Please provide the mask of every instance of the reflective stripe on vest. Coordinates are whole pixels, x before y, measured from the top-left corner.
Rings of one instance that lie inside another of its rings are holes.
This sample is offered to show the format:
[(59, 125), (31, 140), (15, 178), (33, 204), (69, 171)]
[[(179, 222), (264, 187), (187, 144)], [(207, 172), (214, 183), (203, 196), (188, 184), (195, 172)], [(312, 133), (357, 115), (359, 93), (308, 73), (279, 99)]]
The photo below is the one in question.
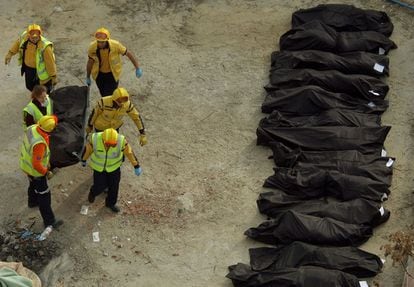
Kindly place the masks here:
[[(52, 101), (49, 97), (48, 102), (48, 104), (46, 108), (46, 114), (44, 115), (39, 109), (33, 102), (31, 102), (22, 110), (29, 114), (33, 117), (35, 123), (37, 123), (40, 119), (42, 116), (48, 115), (52, 115)], [(25, 126), (25, 122), (24, 124), (24, 128), (28, 128)]]
[(93, 148), (93, 152), (91, 156), (91, 159), (89, 163), (90, 167), (96, 171), (101, 172), (103, 171), (110, 172), (114, 171), (119, 168), (122, 164), (123, 153), (122, 152), (122, 148), (125, 142), (124, 139), (125, 139), (123, 135), (118, 135), (118, 139), (116, 147), (110, 147), (106, 151), (102, 138), (102, 132), (92, 134), (91, 141)]
[[(40, 80), (46, 80), (50, 77), (46, 70), (46, 67), (45, 62), (43, 57), (43, 53), (47, 46), (51, 45), (53, 50), (53, 43), (44, 37), (40, 35), (40, 39), (37, 45), (36, 54), (36, 67), (37, 75)], [(19, 60), (19, 65), (22, 65), (24, 59), (22, 59), (23, 55), (23, 45), (28, 39), (27, 33), (25, 30), (20, 36), (19, 55), (18, 62)], [(54, 53), (53, 56), (54, 58)]]
[(20, 167), (23, 171), (32, 176), (37, 177), (45, 176), (40, 173), (35, 169), (34, 170), (32, 162), (33, 154), (33, 149), (36, 144), (43, 143), (46, 145), (46, 152), (42, 160), (42, 165), (47, 166), (49, 162), (50, 154), (50, 150), (45, 139), (42, 137), (36, 129), (38, 125), (31, 125), (27, 130), (25, 134), (21, 148), (20, 163)]

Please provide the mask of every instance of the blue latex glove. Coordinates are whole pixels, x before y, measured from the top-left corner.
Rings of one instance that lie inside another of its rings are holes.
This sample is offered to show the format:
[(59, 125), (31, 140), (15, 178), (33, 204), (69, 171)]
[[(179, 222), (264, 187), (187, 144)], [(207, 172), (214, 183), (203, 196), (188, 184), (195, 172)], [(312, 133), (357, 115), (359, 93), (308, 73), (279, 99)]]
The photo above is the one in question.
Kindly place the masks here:
[(91, 84), (91, 79), (92, 78), (88, 77), (87, 76), (86, 81), (87, 86), (90, 86)]
[(139, 78), (142, 76), (143, 72), (144, 71), (140, 68), (137, 68), (136, 71), (136, 77)]
[(135, 175), (139, 176), (139, 174), (140, 176), (142, 172), (142, 168), (141, 167), (137, 167), (133, 170), (135, 170)]
[(87, 163), (87, 162), (82, 160), (81, 163), (82, 167), (86, 167)]

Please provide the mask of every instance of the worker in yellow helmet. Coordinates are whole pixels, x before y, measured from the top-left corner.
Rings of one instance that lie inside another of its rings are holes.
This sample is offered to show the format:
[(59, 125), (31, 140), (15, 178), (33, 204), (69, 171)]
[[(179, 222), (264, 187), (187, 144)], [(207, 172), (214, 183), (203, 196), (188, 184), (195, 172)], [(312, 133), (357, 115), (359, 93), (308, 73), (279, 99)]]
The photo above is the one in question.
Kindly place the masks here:
[(21, 67), (21, 75), (25, 74), (25, 80), (26, 88), (30, 91), (32, 91), (35, 85), (41, 84), (47, 87), (49, 93), (53, 90), (53, 86), (57, 84), (57, 73), (53, 48), (53, 43), (44, 37), (40, 26), (36, 24), (32, 24), (28, 26), (26, 30), (21, 33), (19, 37), (14, 43), (8, 52), (5, 58), (5, 64), (8, 65), (15, 54), (19, 54), (18, 62)]
[(139, 140), (140, 145), (143, 146), (147, 143), (147, 139), (143, 122), (138, 111), (129, 99), (129, 94), (125, 88), (116, 88), (112, 95), (101, 98), (97, 103), (88, 120), (88, 126), (85, 132), (90, 133), (95, 127), (95, 131), (102, 131), (108, 128), (119, 130), (123, 123), (123, 117), (127, 114), (134, 122), (140, 133)]
[(134, 168), (135, 175), (139, 176), (142, 172), (142, 170), (137, 159), (130, 146), (123, 135), (119, 134), (114, 128), (104, 129), (103, 132), (92, 133), (89, 138), (81, 161), (82, 166), (86, 166), (86, 160), (90, 157), (89, 165), (93, 170), (93, 183), (88, 196), (88, 202), (93, 203), (96, 196), (103, 192), (106, 188), (108, 190), (105, 205), (107, 207), (116, 213), (120, 211), (120, 208), (116, 205), (117, 201), (121, 174), (120, 168), (123, 162), (124, 155), (128, 158)]
[(36, 85), (33, 89), (31, 96), (32, 100), (29, 103), (23, 110), (23, 126), (25, 130), (30, 126), (38, 122), (42, 116), (48, 115), (52, 115), (53, 109), (52, 105), (52, 101), (49, 97), (47, 93), (47, 88), (42, 85)]
[(96, 83), (102, 97), (112, 95), (113, 92), (118, 86), (119, 81), (122, 69), (122, 62), (121, 57), (126, 55), (134, 66), (136, 77), (140, 78), (143, 72), (137, 60), (131, 51), (127, 50), (127, 48), (118, 41), (111, 39), (109, 31), (104, 28), (99, 28), (95, 33), (95, 40), (90, 45), (88, 51), (87, 73), (86, 82), (89, 87), (91, 84), (91, 74)]
[(37, 124), (31, 125), (27, 130), (24, 136), (23, 143), (21, 147), (20, 164), (20, 168), (27, 174), (29, 179), (28, 198), (28, 204), (29, 208), (38, 206), (45, 227), (52, 226), (55, 228), (63, 224), (63, 221), (56, 219), (51, 207), (51, 194), (50, 189), (48, 186), (47, 179), (52, 175), (49, 169), (50, 152), (49, 145), (49, 135), (55, 128), (57, 124), (57, 117), (53, 115), (41, 117)]

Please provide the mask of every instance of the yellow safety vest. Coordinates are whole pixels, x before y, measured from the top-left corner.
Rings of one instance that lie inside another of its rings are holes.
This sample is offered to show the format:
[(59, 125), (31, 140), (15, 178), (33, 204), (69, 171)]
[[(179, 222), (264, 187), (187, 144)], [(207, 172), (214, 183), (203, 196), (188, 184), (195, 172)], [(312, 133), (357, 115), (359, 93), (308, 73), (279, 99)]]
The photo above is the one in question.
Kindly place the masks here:
[(93, 147), (93, 152), (91, 156), (91, 160), (89, 162), (89, 166), (94, 170), (100, 172), (104, 171), (108, 172), (112, 172), (119, 168), (122, 164), (123, 154), (122, 150), (125, 145), (125, 137), (122, 135), (118, 135), (118, 139), (116, 147), (110, 147), (106, 150), (102, 137), (103, 132), (101, 132), (91, 134), (90, 144), (91, 143)]
[[(35, 123), (37, 123), (40, 119), (42, 116), (48, 115), (52, 115), (53, 111), (52, 105), (52, 101), (49, 97), (48, 102), (48, 104), (46, 108), (46, 114), (44, 115), (39, 109), (33, 102), (31, 102), (22, 110), (25, 112), (31, 115), (34, 119)], [(27, 127), (24, 121), (23, 124), (24, 129), (28, 128)]]
[(46, 152), (42, 160), (42, 165), (47, 166), (49, 162), (50, 156), (50, 150), (48, 145), (45, 139), (40, 134), (37, 130), (37, 124), (29, 126), (24, 136), (23, 143), (21, 147), (20, 164), (20, 168), (25, 172), (30, 175), (34, 177), (40, 177), (45, 175), (39, 173), (35, 168), (34, 170), (32, 162), (33, 154), (33, 149), (36, 144), (42, 143), (46, 145)]
[[(43, 53), (46, 48), (50, 45), (53, 52), (53, 43), (44, 37), (40, 35), (40, 39), (37, 44), (36, 55), (36, 69), (39, 80), (43, 81), (49, 79), (50, 77), (46, 70), (46, 65), (43, 57)], [(23, 48), (24, 44), (28, 41), (28, 38), (27, 31), (24, 31), (20, 36), (19, 56), (18, 61), (21, 66), (24, 60), (23, 57)], [(54, 58), (54, 53), (53, 56)]]
[[(111, 71), (114, 77), (115, 81), (118, 81), (120, 77), (122, 69), (122, 65), (121, 54), (119, 53), (121, 44), (118, 41), (110, 39), (109, 41), (108, 39), (109, 49), (109, 63)], [(98, 53), (97, 45), (97, 41), (93, 41), (89, 49), (96, 52), (92, 57), (94, 61), (91, 72), (92, 77), (96, 80), (97, 76), (98, 76), (99, 70), (100, 61), (97, 54), (96, 53)]]

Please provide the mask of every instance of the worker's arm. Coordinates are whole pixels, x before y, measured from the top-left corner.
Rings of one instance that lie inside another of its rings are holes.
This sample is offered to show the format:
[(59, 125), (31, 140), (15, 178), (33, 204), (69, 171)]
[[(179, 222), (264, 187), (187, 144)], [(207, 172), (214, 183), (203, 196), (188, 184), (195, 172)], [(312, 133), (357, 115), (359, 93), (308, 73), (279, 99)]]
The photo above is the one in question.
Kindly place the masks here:
[(20, 39), (17, 39), (13, 44), (9, 50), (9, 53), (13, 55), (17, 54), (19, 50), (20, 44)]
[(88, 52), (88, 59), (86, 67), (86, 74), (87, 78), (90, 78), (93, 65), (95, 61), (96, 58), (97, 60), (97, 52), (96, 47), (94, 44), (94, 42), (93, 42), (89, 45)]
[(93, 150), (92, 144), (88, 141), (86, 144), (83, 155), (82, 156), (82, 161), (86, 161), (90, 156), (92, 154)]
[(46, 145), (43, 143), (39, 143), (34, 146), (33, 149), (32, 164), (33, 168), (41, 174), (45, 176), (48, 170), (48, 167), (42, 165), (42, 160), (45, 154), (46, 150)]
[(94, 124), (97, 118), (103, 111), (103, 102), (101, 99), (96, 105), (89, 117), (88, 122), (87, 132), (90, 133), (92, 130), (94, 126)]
[(128, 110), (127, 109), (127, 113), (129, 116), (134, 122), (138, 129), (140, 133), (141, 134), (145, 134), (145, 128), (142, 120), (140, 115), (138, 111), (132, 103), (130, 103), (130, 106)]
[(13, 44), (6, 55), (5, 60), (5, 64), (8, 65), (10, 63), (12, 56), (18, 53), (20, 44), (20, 39), (17, 39)]
[(139, 64), (138, 61), (134, 55), (128, 50), (126, 50), (126, 54), (125, 54), (129, 59), (134, 66), (136, 70), (137, 69), (139, 68)]
[(45, 63), (45, 67), (47, 72), (51, 78), (52, 79), (52, 83), (55, 84), (57, 83), (57, 72), (55, 60), (53, 53), (52, 46), (50, 45), (46, 47), (43, 53)]
[(128, 159), (130, 161), (134, 168), (136, 168), (140, 166), (137, 158), (132, 150), (132, 149), (125, 139), (125, 144), (123, 149), (123, 153)]
[(87, 78), (90, 78), (91, 73), (94, 62), (94, 60), (92, 58), (88, 57), (87, 65), (86, 68)]

